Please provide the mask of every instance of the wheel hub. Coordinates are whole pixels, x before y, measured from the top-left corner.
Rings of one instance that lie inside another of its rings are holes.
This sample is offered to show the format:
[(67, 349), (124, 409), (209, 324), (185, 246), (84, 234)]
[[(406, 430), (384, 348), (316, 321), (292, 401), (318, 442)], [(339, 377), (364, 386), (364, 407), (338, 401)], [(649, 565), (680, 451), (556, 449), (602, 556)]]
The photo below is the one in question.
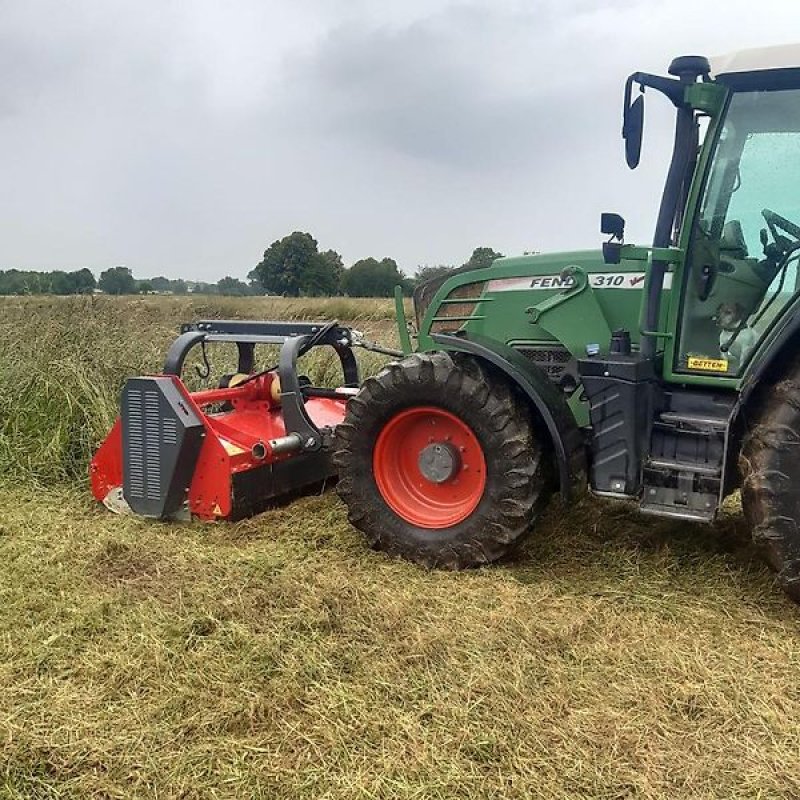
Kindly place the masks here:
[(486, 463), (480, 441), (469, 425), (452, 412), (436, 406), (414, 406), (400, 411), (387, 422), (377, 438), (373, 453), (373, 473), (378, 490), (389, 508), (408, 523), (430, 530), (440, 530), (456, 525), (469, 517), (480, 503), (486, 484)]
[(461, 460), (458, 450), (451, 444), (447, 442), (436, 442), (429, 444), (420, 451), (418, 459), (419, 470), (424, 478), (433, 483), (440, 484), (452, 479), (457, 475), (461, 468)]

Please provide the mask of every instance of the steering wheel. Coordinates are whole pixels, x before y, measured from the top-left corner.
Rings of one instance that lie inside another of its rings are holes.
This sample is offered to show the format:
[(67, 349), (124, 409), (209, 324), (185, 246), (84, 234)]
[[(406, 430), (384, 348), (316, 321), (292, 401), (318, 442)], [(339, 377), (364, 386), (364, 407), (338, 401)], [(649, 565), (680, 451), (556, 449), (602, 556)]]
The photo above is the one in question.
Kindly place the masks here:
[[(778, 248), (780, 255), (784, 255), (796, 249), (800, 243), (800, 226), (773, 211), (769, 209), (763, 209), (762, 213), (773, 239), (774, 247)], [(765, 255), (775, 257), (776, 253), (770, 253), (766, 251), (768, 246), (765, 240), (765, 231), (762, 231), (762, 242), (765, 248)], [(795, 242), (789, 240), (778, 231), (783, 231), (791, 236)]]

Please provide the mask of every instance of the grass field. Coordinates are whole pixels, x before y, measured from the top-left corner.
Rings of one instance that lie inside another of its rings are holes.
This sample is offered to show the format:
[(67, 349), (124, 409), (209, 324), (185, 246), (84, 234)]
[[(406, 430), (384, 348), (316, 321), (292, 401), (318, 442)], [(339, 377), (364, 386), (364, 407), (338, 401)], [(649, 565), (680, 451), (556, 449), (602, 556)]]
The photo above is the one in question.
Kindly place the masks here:
[(157, 369), (180, 321), (201, 316), (337, 316), (386, 341), (392, 341), (391, 307), (386, 302), (192, 299), (0, 299), (0, 728), (0, 798), (513, 798), (800, 797), (800, 618), (756, 558), (734, 502), (714, 529), (641, 519), (628, 507), (585, 500), (568, 510), (554, 503), (520, 554), (511, 562), (464, 574), (431, 573), (366, 550), (333, 493), (307, 498), (233, 525), (156, 524), (112, 516), (91, 502), (85, 477), (87, 460), (115, 414), (116, 393), (127, 374)]

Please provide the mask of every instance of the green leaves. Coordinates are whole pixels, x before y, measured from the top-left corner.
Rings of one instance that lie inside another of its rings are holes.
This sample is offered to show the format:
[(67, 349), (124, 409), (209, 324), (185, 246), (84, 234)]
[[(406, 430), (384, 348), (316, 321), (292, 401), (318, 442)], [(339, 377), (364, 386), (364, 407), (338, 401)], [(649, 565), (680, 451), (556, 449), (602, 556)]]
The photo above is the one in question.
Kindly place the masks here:
[(398, 285), (405, 285), (407, 281), (399, 269), (395, 261), (390, 258), (384, 258), (379, 261), (374, 258), (366, 258), (357, 262), (348, 270), (344, 274), (342, 281), (342, 288), (345, 294), (356, 297), (389, 297), (393, 295), (394, 287)]
[(136, 294), (138, 290), (136, 282), (129, 268), (119, 266), (115, 266), (103, 271), (98, 282), (98, 288), (107, 294), (117, 295), (128, 294)]
[(50, 272), (26, 271), (14, 269), (0, 270), (0, 295), (19, 295), (47, 293), (61, 295), (84, 294), (91, 293), (97, 284), (91, 270), (84, 268), (78, 270), (67, 272), (60, 270)]
[(324, 296), (338, 293), (342, 263), (341, 256), (332, 249), (319, 254), (317, 241), (308, 233), (296, 231), (280, 240), (276, 240), (264, 253), (263, 259), (255, 268), (251, 274), (261, 285), (267, 293), (297, 297), (301, 295), (308, 296)]

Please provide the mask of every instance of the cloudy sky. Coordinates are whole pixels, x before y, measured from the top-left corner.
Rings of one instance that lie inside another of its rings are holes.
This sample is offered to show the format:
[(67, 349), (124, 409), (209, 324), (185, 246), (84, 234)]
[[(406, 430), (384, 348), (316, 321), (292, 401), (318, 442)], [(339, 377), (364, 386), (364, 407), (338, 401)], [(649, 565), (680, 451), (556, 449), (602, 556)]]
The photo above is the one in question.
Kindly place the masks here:
[(393, 256), (408, 274), (422, 264), (461, 263), (478, 244), (508, 253), (597, 246), (599, 211), (615, 209), (627, 217), (629, 240), (649, 240), (672, 134), (667, 101), (649, 93), (643, 166), (631, 173), (624, 165), (619, 134), (622, 83), (633, 70), (664, 72), (674, 54), (715, 54), (739, 48), (800, 41), (797, 0), (509, 0), (372, 2), (355, 0), (0, 0), (0, 268), (102, 268), (123, 263), (141, 277), (160, 274), (212, 281), (226, 274), (244, 277), (270, 242), (296, 229), (311, 231), (323, 247), (341, 251), (346, 264), (367, 256)]

